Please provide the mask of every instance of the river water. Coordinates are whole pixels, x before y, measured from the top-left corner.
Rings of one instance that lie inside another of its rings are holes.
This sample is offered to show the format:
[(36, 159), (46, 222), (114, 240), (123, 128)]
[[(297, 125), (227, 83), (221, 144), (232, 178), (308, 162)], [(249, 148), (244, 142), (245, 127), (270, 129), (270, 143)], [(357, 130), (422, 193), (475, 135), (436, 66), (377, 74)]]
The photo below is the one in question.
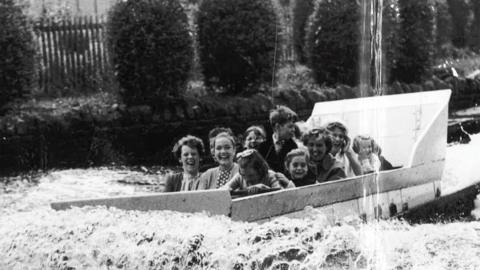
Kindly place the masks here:
[[(480, 221), (412, 225), (396, 220), (381, 221), (365, 224), (353, 217), (347, 218), (335, 226), (328, 225), (327, 219), (314, 209), (307, 209), (304, 219), (279, 218), (263, 224), (235, 222), (226, 217), (203, 214), (187, 214), (164, 211), (138, 212), (93, 207), (56, 212), (49, 208), (49, 202), (72, 199), (150, 193), (151, 185), (132, 185), (120, 183), (141, 180), (148, 183), (157, 181), (155, 177), (127, 170), (93, 169), (53, 171), (42, 175), (37, 184), (19, 180), (0, 186), (0, 269), (247, 269), (480, 269)], [(480, 147), (480, 134), (476, 134), (469, 144), (450, 145), (447, 149), (446, 166), (442, 185), (444, 194), (452, 192), (480, 180), (480, 163), (477, 157)], [(480, 207), (472, 212), (480, 218)]]

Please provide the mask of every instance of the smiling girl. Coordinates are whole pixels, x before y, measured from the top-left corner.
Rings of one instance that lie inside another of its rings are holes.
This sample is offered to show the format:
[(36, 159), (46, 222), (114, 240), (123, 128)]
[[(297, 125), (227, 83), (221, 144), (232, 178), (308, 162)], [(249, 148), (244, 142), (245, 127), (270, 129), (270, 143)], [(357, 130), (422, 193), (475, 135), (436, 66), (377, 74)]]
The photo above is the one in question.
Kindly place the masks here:
[(308, 149), (310, 157), (310, 161), (309, 168), (315, 176), (317, 182), (322, 182), (340, 179), (347, 177), (343, 169), (343, 165), (334, 158), (330, 153), (332, 146), (332, 140), (328, 131), (322, 127), (317, 129), (313, 129), (307, 132), (302, 138), (304, 144)]
[(217, 162), (219, 166), (208, 170), (200, 177), (199, 189), (215, 189), (221, 187), (231, 179), (239, 170), (239, 166), (234, 162), (235, 152), (235, 140), (229, 133), (223, 132), (215, 136), (215, 137), (212, 141), (211, 147), (215, 161)]
[(285, 165), (288, 178), (292, 180), (296, 187), (304, 186), (314, 184), (316, 183), (315, 176), (308, 168), (308, 165), (310, 161), (310, 157), (307, 149), (298, 148), (300, 149), (295, 149), (289, 152), (286, 156), (285, 161)]
[(172, 152), (182, 165), (183, 172), (174, 174), (167, 175), (165, 183), (165, 192), (188, 191), (197, 189), (199, 184), (199, 171), (200, 157), (204, 152), (204, 146), (202, 140), (192, 135), (187, 135), (179, 140), (175, 145)]

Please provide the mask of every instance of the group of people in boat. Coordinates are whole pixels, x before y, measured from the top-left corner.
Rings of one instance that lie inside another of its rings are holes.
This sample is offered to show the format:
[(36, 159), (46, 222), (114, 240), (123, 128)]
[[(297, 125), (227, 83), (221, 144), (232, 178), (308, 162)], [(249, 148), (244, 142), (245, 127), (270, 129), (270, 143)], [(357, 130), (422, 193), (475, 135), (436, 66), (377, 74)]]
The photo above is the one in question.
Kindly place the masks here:
[(269, 119), (273, 134), (269, 137), (261, 126), (251, 126), (245, 131), (242, 151), (238, 153), (234, 134), (230, 128), (215, 128), (209, 132), (209, 150), (218, 166), (200, 173), (200, 158), (205, 152), (204, 142), (199, 138), (189, 134), (178, 141), (173, 148), (173, 153), (182, 165), (183, 171), (179, 173), (166, 175), (164, 192), (218, 189), (226, 189), (232, 191), (242, 191), (249, 195), (271, 190), (298, 187), (355, 176), (376, 171), (392, 169), (392, 165), (381, 155), (381, 149), (371, 136), (363, 135), (357, 136), (351, 141), (348, 135), (348, 129), (344, 124), (338, 121), (332, 122), (323, 127), (302, 131), (297, 124), (297, 114), (286, 106), (279, 106), (270, 112)]

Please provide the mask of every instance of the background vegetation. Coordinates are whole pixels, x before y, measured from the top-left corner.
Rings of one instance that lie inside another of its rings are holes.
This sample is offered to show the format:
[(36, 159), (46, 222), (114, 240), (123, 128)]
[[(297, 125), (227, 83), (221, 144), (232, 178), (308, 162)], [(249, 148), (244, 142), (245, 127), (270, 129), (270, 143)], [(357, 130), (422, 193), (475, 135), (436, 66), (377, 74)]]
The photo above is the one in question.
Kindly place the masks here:
[(158, 104), (167, 96), (173, 97), (180, 96), (185, 89), (192, 62), (193, 52), (192, 41), (189, 34), (187, 17), (180, 3), (175, 0), (152, 1), (148, 0), (128, 0), (116, 3), (110, 12), (107, 27), (107, 39), (111, 60), (116, 76), (121, 88), (121, 94), (127, 104)]

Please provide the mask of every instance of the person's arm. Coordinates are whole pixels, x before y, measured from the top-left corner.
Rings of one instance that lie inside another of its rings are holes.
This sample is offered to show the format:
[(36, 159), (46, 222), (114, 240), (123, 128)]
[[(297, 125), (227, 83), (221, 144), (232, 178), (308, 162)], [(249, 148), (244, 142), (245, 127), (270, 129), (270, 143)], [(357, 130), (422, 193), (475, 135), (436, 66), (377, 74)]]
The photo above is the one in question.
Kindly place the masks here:
[(235, 190), (239, 188), (241, 188), (241, 183), (242, 179), (240, 174), (238, 173), (232, 177), (230, 181), (229, 181), (223, 186), (219, 189), (225, 189), (230, 191)]
[(283, 188), (280, 181), (285, 181), (284, 179), (280, 180), (281, 176), (286, 179), (287, 183), (288, 181), (288, 180), (283, 174), (274, 172), (273, 171), (269, 171), (267, 181), (267, 183), (265, 183), (266, 186), (272, 189), (283, 189)]
[(213, 186), (212, 188), (212, 181), (213, 169), (210, 169), (201, 174), (201, 175), (199, 178), (198, 190), (206, 190), (214, 188)]
[(360, 163), (352, 149), (349, 146), (345, 152), (345, 154), (355, 175), (361, 175), (363, 174), (362, 167)]
[(175, 184), (175, 179), (174, 174), (168, 174), (165, 178), (165, 185), (164, 192), (174, 192), (175, 190), (174, 186)]
[(295, 188), (295, 184), (287, 178), (284, 174), (280, 173), (275, 173), (275, 177), (280, 185), (282, 189), (291, 188)]
[(342, 167), (336, 167), (331, 170), (327, 176), (325, 181), (330, 181), (342, 179), (346, 178), (346, 174)]

